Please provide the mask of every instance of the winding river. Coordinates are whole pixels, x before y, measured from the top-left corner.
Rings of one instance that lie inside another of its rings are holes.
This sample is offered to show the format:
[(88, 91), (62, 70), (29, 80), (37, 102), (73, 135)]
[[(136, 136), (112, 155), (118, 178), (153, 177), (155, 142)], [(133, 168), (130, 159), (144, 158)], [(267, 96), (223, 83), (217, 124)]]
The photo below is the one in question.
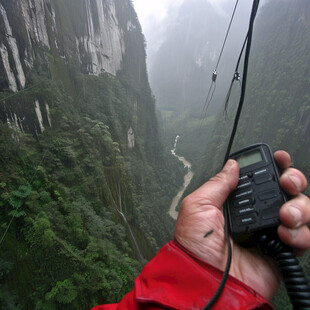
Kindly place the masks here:
[(173, 199), (171, 203), (169, 211), (169, 215), (175, 220), (177, 219), (178, 215), (178, 211), (176, 211), (176, 209), (186, 189), (190, 183), (194, 175), (194, 174), (191, 170), (191, 163), (188, 161), (182, 156), (178, 156), (175, 151), (176, 151), (176, 148), (179, 137), (179, 135), (177, 135), (175, 139), (174, 147), (171, 151), (172, 155), (174, 156), (183, 163), (185, 169), (186, 167), (188, 171), (187, 173), (184, 177), (184, 182), (181, 189)]

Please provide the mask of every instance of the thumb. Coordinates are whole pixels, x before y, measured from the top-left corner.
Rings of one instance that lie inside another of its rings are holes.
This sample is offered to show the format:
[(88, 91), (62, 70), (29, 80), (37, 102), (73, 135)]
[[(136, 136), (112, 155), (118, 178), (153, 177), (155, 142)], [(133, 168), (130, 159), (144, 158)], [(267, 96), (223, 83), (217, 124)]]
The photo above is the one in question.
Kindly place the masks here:
[(221, 171), (215, 176), (196, 190), (196, 194), (205, 200), (205, 204), (212, 205), (218, 208), (221, 208), (231, 192), (234, 190), (238, 183), (239, 177), (239, 165), (235, 160), (229, 159)]

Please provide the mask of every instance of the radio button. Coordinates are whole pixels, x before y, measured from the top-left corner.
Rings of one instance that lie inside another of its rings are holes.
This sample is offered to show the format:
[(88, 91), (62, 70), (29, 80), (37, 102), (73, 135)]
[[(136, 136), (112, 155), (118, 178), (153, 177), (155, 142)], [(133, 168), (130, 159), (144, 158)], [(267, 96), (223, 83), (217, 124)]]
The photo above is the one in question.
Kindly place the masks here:
[(241, 176), (239, 178), (239, 182), (249, 181), (248, 180), (248, 176), (246, 175)]
[(251, 186), (251, 182), (250, 181), (243, 183), (239, 184), (236, 188), (236, 190), (244, 189), (250, 187)]
[(252, 190), (249, 190), (241, 192), (235, 194), (235, 198), (238, 199), (248, 196), (249, 196), (253, 194), (253, 191)]
[(272, 176), (268, 173), (264, 173), (264, 174), (258, 176), (254, 178), (254, 181), (256, 185), (257, 185), (268, 182), (272, 180)]
[(268, 173), (268, 169), (266, 168), (255, 172), (254, 175), (255, 176), (256, 176), (260, 175), (264, 173)]
[(261, 191), (258, 195), (259, 200), (263, 201), (266, 200), (273, 199), (271, 198), (277, 197), (277, 190), (273, 189), (271, 190), (269, 190), (262, 192)]
[(244, 198), (246, 199), (239, 200), (235, 202), (235, 207), (244, 207), (252, 204), (253, 200), (252, 198)]
[(247, 206), (247, 207), (237, 209), (236, 212), (236, 216), (241, 216), (246, 215), (252, 213), (256, 212), (255, 211), (255, 208), (251, 206)]
[(265, 209), (262, 213), (262, 218), (265, 220), (278, 217), (279, 215), (279, 207), (273, 207)]
[(243, 217), (237, 220), (237, 223), (239, 226), (251, 224), (255, 222), (256, 222), (256, 220), (255, 216), (247, 216)]

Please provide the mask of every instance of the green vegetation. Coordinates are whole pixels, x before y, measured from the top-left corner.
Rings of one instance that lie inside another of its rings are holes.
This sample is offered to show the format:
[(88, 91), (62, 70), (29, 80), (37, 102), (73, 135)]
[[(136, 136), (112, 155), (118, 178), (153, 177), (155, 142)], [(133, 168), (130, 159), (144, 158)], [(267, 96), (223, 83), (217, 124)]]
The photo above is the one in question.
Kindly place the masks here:
[[(172, 238), (174, 222), (168, 215), (169, 205), (182, 181), (183, 168), (163, 147), (160, 142), (153, 98), (148, 82), (145, 66), (144, 39), (138, 26), (135, 31), (125, 32), (126, 52), (122, 69), (115, 77), (107, 73), (96, 76), (81, 73), (81, 65), (74, 53), (65, 59), (59, 55), (59, 49), (52, 45), (50, 50), (34, 45), (36, 56), (33, 69), (27, 71), (27, 85), (24, 91), (13, 93), (2, 87), (0, 94), (0, 109), (1, 113), (0, 136), (0, 309), (10, 310), (87, 309), (99, 304), (117, 302), (132, 288), (134, 280), (143, 266), (163, 244)], [(67, 18), (73, 1), (68, 2), (63, 9), (61, 3), (55, 0), (53, 4), (56, 8), (59, 35), (58, 44), (71, 51), (73, 41), (68, 40), (74, 30), (83, 32), (82, 21)], [(35, 100), (39, 100), (41, 109), (48, 103), (51, 123), (43, 116), (44, 131), (40, 132), (40, 126), (33, 107)], [(7, 112), (20, 116), (24, 131), (10, 128), (6, 122)], [(126, 30), (128, 17), (121, 3), (117, 2), (118, 14), (123, 14), (120, 24)], [(132, 149), (128, 147), (127, 134), (130, 126), (134, 131), (135, 145)], [(54, 43), (53, 31), (49, 27), (48, 31)], [(136, 18), (132, 10), (127, 14), (133, 14), (132, 21)]]
[[(85, 309), (97, 304), (118, 301), (131, 287), (143, 264), (154, 255), (161, 245), (172, 238), (173, 222), (167, 215), (170, 200), (177, 188), (181, 175), (176, 175), (179, 170), (172, 158), (165, 156), (157, 139), (143, 127), (143, 109), (129, 87), (125, 88), (119, 79), (106, 74), (99, 77), (78, 75), (73, 79), (81, 93), (72, 99), (57, 82), (52, 82), (44, 89), (45, 97), (49, 104), (52, 117), (52, 128), (47, 128), (37, 137), (23, 133), (18, 135), (19, 142), (12, 139), (13, 132), (3, 123), (0, 128), (1, 167), (0, 182), (0, 208), (1, 245), (0, 264), (1, 288), (0, 303), (4, 309)], [(117, 210), (115, 203), (120, 203), (136, 238), (144, 259), (140, 261), (136, 248), (124, 222)], [(132, 149), (127, 148), (127, 131), (130, 125), (135, 130), (136, 146)], [(32, 96), (40, 95), (40, 90), (36, 89)], [(147, 160), (147, 153), (153, 153), (151, 160)], [(151, 143), (146, 143), (146, 139), (153, 139)], [(158, 152), (161, 156), (155, 157)]]
[[(147, 152), (160, 153), (161, 147), (156, 139), (149, 145), (141, 137), (145, 129), (139, 127), (143, 112), (137, 117), (134, 96), (122, 86), (118, 79), (108, 75), (93, 77), (81, 75), (75, 80), (82, 92), (79, 101), (69, 96), (55, 83), (50, 83), (49, 90), (45, 90), (51, 109), (53, 124), (35, 139), (29, 134), (20, 134), (18, 143), (12, 137), (13, 132), (3, 123), (0, 128), (1, 168), (0, 180), (1, 208), (1, 253), (0, 257), (1, 291), (0, 299), (3, 309), (85, 309), (99, 303), (118, 301), (132, 287), (134, 279), (146, 259), (150, 259), (161, 245), (172, 237), (173, 223), (167, 216), (170, 200), (179, 185), (175, 180), (179, 178), (173, 170), (179, 171), (173, 160), (162, 155), (152, 162), (148, 162), (145, 155), (147, 147), (158, 148)], [(114, 204), (118, 199), (122, 199), (123, 210), (132, 228), (145, 260), (140, 262), (132, 239)], [(127, 131), (130, 123), (136, 134), (136, 147), (130, 150), (126, 146)], [(121, 183), (121, 198), (117, 193)]]

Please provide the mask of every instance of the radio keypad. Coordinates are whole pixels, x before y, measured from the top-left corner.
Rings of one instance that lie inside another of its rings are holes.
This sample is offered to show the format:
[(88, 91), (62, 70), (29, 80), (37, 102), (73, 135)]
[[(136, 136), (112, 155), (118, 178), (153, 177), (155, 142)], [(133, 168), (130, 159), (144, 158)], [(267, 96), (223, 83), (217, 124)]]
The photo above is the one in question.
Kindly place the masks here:
[[(270, 182), (273, 182), (273, 175), (268, 168), (264, 168), (257, 171), (248, 173), (240, 176), (238, 184), (233, 195), (235, 201), (234, 205), (235, 211), (235, 216), (238, 218), (237, 223), (240, 227), (241, 226), (254, 223), (257, 219), (256, 215), (258, 215), (255, 207), (255, 203), (265, 203), (267, 207), (268, 205), (265, 200), (269, 200), (277, 196), (277, 192), (276, 188), (259, 192), (260, 185)], [(255, 197), (259, 200), (256, 202)]]
[(242, 149), (237, 152), (232, 153), (230, 157), (238, 162), (240, 169), (239, 183), (228, 199), (228, 209), (229, 229), (231, 234), (235, 241), (250, 247), (252, 239), (254, 242), (257, 236), (258, 238), (260, 233), (266, 229), (274, 229), (280, 224), (279, 213), (280, 208), (286, 200), (286, 195), (281, 189), (279, 182), (279, 171), (269, 146), (263, 143), (259, 143)]

